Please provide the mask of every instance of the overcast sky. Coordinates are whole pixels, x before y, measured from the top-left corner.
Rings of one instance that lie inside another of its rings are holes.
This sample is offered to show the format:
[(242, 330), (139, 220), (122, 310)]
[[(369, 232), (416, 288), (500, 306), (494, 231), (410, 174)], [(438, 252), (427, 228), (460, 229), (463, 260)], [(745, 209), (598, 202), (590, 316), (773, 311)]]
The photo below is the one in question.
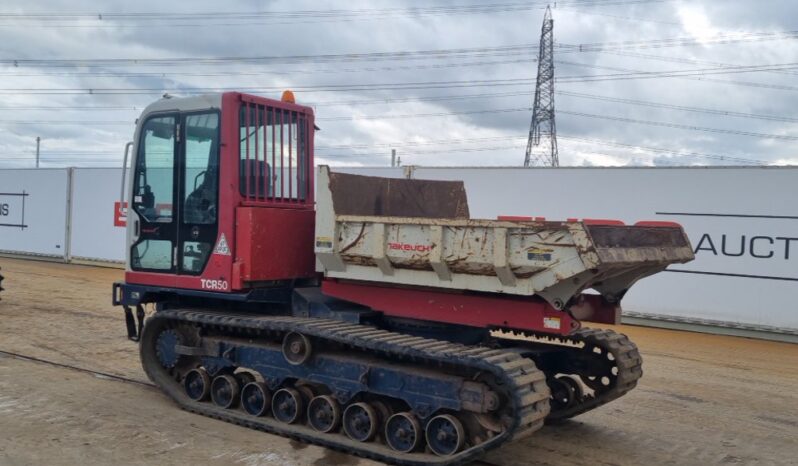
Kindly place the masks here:
[[(396, 148), (403, 164), (460, 166), (522, 165), (531, 116), (540, 29), (546, 3), (538, 0), (372, 1), (165, 1), (3, 0), (0, 10), (0, 167), (32, 166), (37, 136), (42, 137), (42, 166), (119, 166), (124, 143), (132, 137), (135, 120), (142, 108), (165, 92), (181, 97), (204, 90), (241, 89), (278, 99), (283, 88), (294, 89), (299, 103), (314, 105), (321, 130), (316, 137), (317, 162), (374, 166), (390, 164), (390, 147)], [(572, 0), (553, 3), (557, 122), (560, 165), (670, 165), (798, 164), (798, 3), (793, 0), (705, 0), (701, 1)]]

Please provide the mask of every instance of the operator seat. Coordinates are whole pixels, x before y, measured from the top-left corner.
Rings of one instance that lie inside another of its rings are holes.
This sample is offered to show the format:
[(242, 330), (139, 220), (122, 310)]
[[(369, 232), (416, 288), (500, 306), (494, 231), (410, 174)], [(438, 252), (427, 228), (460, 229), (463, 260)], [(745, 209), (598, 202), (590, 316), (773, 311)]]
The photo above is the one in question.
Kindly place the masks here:
[(217, 207), (216, 203), (217, 195), (217, 171), (216, 167), (209, 167), (205, 172), (203, 179), (199, 186), (187, 197), (184, 210), (184, 222), (188, 224), (213, 224), (216, 220)]

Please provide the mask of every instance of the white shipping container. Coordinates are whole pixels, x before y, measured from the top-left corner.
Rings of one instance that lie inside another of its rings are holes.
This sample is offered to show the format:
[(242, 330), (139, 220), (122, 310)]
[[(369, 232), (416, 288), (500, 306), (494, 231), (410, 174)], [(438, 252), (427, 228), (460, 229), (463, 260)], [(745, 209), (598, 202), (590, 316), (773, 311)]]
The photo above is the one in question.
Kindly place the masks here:
[(70, 253), (73, 258), (82, 260), (112, 262), (125, 262), (125, 229), (114, 224), (115, 203), (120, 199), (121, 169), (109, 168), (74, 168), (73, 173), (73, 194), (71, 228), (71, 244)]
[(66, 169), (2, 169), (0, 173), (0, 251), (9, 253), (45, 256), (64, 259), (68, 252), (66, 225), (67, 216), (68, 174)]

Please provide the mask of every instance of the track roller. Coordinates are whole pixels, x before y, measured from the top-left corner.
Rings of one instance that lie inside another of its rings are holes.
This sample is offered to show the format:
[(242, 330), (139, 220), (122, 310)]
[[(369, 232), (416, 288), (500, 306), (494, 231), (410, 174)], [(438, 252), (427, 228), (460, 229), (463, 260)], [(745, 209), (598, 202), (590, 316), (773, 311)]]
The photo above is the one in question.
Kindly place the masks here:
[(323, 433), (328, 433), (334, 431), (340, 424), (342, 417), (340, 405), (332, 396), (326, 395), (314, 397), (309, 403), (307, 412), (308, 416), (308, 421), (312, 428)]
[(210, 377), (204, 368), (196, 368), (188, 372), (185, 377), (183, 382), (185, 391), (189, 398), (195, 401), (203, 401), (207, 399), (210, 393), (211, 385)]
[(307, 336), (297, 332), (290, 332), (283, 338), (282, 349), (283, 355), (288, 363), (294, 365), (300, 365), (305, 363), (310, 357), (312, 353), (312, 345)]
[(241, 391), (241, 405), (245, 412), (254, 416), (263, 416), (270, 408), (272, 399), (271, 394), (265, 383), (252, 381), (245, 385)]
[(211, 398), (215, 404), (223, 408), (233, 408), (239, 400), (239, 394), (240, 386), (239, 382), (235, 376), (230, 374), (226, 374), (215, 377), (211, 386)]
[(351, 439), (362, 442), (366, 442), (373, 439), (378, 429), (378, 425), (379, 421), (377, 411), (369, 403), (359, 402), (348, 406), (344, 412), (343, 419), (343, 427), (345, 432)]
[(426, 425), (425, 433), (427, 444), (432, 452), (440, 456), (449, 456), (454, 454), (461, 450), (465, 442), (465, 431), (461, 422), (454, 416), (447, 414), (434, 416)]
[(275, 418), (282, 422), (290, 424), (295, 423), (300, 419), (301, 415), (304, 411), (304, 400), (299, 391), (293, 388), (284, 388), (277, 391), (272, 398), (272, 412)]
[(393, 415), (388, 420), (385, 427), (385, 439), (389, 446), (395, 450), (402, 453), (409, 453), (418, 450), (422, 440), (423, 434), (420, 423), (416, 417), (412, 413), (406, 412), (402, 412)]

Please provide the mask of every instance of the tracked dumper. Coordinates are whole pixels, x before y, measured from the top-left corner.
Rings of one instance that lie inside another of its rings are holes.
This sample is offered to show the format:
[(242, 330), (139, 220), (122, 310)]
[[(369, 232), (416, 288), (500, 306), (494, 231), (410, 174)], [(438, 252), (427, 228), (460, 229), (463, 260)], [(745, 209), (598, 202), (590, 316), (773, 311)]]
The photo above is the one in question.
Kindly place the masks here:
[(140, 117), (134, 143), (128, 219), (128, 263), (124, 282), (114, 284), (114, 303), (124, 308), (129, 339), (139, 341), (143, 367), (152, 381), (185, 410), (389, 463), (408, 465), (461, 465), (504, 443), (530, 435), (548, 421), (567, 419), (627, 394), (642, 376), (641, 355), (628, 337), (611, 331), (585, 328), (583, 322), (619, 323), (621, 298), (636, 280), (694, 258), (688, 239), (679, 225), (653, 221), (627, 226), (614, 221), (591, 220), (555, 222), (529, 218), (471, 219), (463, 182), (366, 177), (313, 168), (314, 113), (287, 94), (279, 101), (236, 93), (162, 100), (149, 106)]

